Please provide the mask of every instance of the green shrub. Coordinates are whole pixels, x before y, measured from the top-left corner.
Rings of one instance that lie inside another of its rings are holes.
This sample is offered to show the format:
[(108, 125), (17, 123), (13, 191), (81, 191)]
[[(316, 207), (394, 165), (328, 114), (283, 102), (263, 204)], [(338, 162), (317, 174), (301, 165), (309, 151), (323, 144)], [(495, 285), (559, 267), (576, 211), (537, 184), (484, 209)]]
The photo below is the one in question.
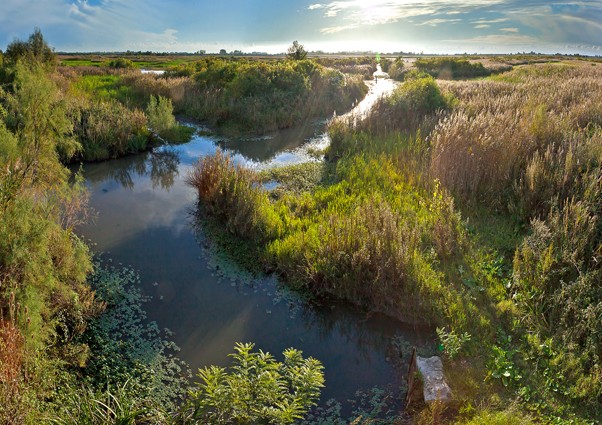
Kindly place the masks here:
[[(370, 112), (363, 118), (352, 117), (346, 120), (333, 120), (330, 124), (328, 130), (331, 139), (331, 143), (327, 151), (327, 156), (331, 158), (337, 158), (345, 154), (370, 151), (374, 148), (375, 143), (382, 147), (383, 143), (391, 146), (397, 143), (405, 148), (408, 142), (417, 147), (423, 140), (419, 135), (423, 133), (428, 134), (436, 121), (438, 111), (449, 109), (449, 103), (432, 77), (418, 74), (409, 79), (394, 90), (392, 94), (377, 101)], [(415, 151), (416, 156), (421, 156), (421, 152)]]
[(323, 367), (318, 360), (311, 358), (304, 359), (301, 352), (292, 348), (283, 351), (284, 361), (278, 363), (271, 354), (262, 351), (252, 352), (254, 345), (237, 343), (235, 347), (235, 353), (230, 355), (234, 361), (229, 370), (214, 366), (199, 370), (200, 383), (189, 394), (187, 419), (217, 424), (238, 423), (243, 424), (268, 423), (289, 424), (303, 418), (310, 408), (316, 404), (320, 394), (320, 389), (324, 386)]
[(146, 424), (161, 425), (168, 422), (166, 411), (150, 401), (145, 399), (131, 390), (127, 383), (102, 391), (95, 391), (85, 386), (75, 387), (69, 386), (63, 389), (60, 399), (60, 406), (57, 412), (47, 419), (47, 423), (58, 425), (125, 425)]
[(324, 68), (310, 60), (286, 61), (256, 61), (239, 59), (205, 58), (189, 68), (196, 86), (188, 89), (181, 95), (173, 98), (175, 107), (195, 119), (205, 120), (214, 125), (221, 126), (226, 131), (237, 133), (242, 131), (260, 133), (281, 128), (287, 128), (313, 117), (322, 116), (332, 116), (333, 112), (348, 109), (357, 99), (361, 99), (368, 90), (360, 76), (346, 76), (336, 70)]
[(201, 158), (187, 178), (187, 183), (197, 189), (200, 202), (206, 212), (225, 221), (226, 227), (234, 234), (260, 242), (272, 239), (282, 231), (282, 223), (280, 217), (274, 213), (266, 193), (258, 185), (257, 176), (251, 171), (235, 164), (230, 157), (219, 151), (214, 155)]
[(131, 69), (136, 68), (136, 64), (131, 60), (126, 58), (117, 58), (119, 59), (112, 60), (108, 62), (107, 66), (111, 68), (120, 69)]
[(114, 99), (107, 102), (93, 102), (74, 105), (69, 113), (75, 125), (74, 132), (82, 146), (81, 158), (86, 161), (95, 161), (118, 157), (128, 154), (136, 153), (146, 149), (149, 139), (149, 133), (147, 127), (147, 119), (144, 113), (138, 109), (130, 110)]
[(532, 419), (514, 410), (507, 410), (505, 411), (487, 411), (479, 412), (476, 416), (469, 420), (464, 422), (458, 422), (458, 424), (467, 425), (529, 425), (534, 423)]
[(56, 65), (58, 61), (53, 49), (48, 45), (39, 28), (35, 28), (33, 33), (29, 37), (27, 41), (15, 40), (9, 43), (4, 54), (5, 61), (14, 66), (19, 60), (23, 59), (27, 61), (34, 61), (46, 65)]
[(427, 59), (421, 58), (417, 59), (415, 63), (416, 68), (420, 71), (425, 72), (437, 78), (447, 79), (456, 78), (463, 78), (478, 77), (490, 75), (490, 71), (484, 67), (482, 63), (478, 62), (470, 62), (466, 59), (441, 57), (439, 58), (431, 58)]
[(174, 116), (173, 115), (173, 106), (171, 100), (160, 95), (156, 97), (151, 95), (146, 109), (149, 125), (153, 130), (160, 134), (160, 133), (172, 130), (177, 124)]
[(391, 63), (390, 63), (387, 69), (383, 68), (383, 71), (387, 72), (390, 78), (400, 81), (404, 81), (405, 68), (404, 63), (402, 57), (396, 59)]

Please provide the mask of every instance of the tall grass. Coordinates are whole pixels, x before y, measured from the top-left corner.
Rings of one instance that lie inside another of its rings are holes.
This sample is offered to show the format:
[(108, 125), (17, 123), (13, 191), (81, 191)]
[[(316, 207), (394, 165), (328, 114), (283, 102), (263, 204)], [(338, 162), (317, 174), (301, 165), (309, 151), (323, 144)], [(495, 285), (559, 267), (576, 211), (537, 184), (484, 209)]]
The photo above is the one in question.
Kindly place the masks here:
[[(526, 71), (520, 68), (503, 75), (505, 81), (447, 82), (442, 85), (445, 91), (451, 92), (460, 101), (453, 113), (441, 120), (429, 138), (432, 144), (430, 169), (432, 177), (437, 178), (454, 193), (466, 201), (487, 202), (505, 210), (511, 204), (521, 203), (520, 194), (516, 195), (514, 187), (535, 184), (534, 176), (544, 170), (535, 171), (543, 156), (556, 157), (555, 153), (570, 152), (576, 144), (575, 139), (587, 140), (593, 129), (602, 124), (602, 72), (597, 68), (581, 67), (542, 65), (529, 67)], [(525, 210), (527, 206), (523, 204), (523, 216), (527, 218), (540, 212), (536, 204), (533, 211)], [(505, 82), (519, 76), (521, 82), (513, 83)]]
[(219, 150), (215, 155), (201, 158), (187, 178), (187, 183), (196, 188), (198, 192), (200, 202), (208, 213), (225, 221), (227, 229), (237, 235), (259, 241), (269, 240), (279, 234), (282, 224), (279, 217), (271, 209), (269, 200), (266, 193), (260, 187), (255, 173), (245, 167), (235, 164), (231, 158)]

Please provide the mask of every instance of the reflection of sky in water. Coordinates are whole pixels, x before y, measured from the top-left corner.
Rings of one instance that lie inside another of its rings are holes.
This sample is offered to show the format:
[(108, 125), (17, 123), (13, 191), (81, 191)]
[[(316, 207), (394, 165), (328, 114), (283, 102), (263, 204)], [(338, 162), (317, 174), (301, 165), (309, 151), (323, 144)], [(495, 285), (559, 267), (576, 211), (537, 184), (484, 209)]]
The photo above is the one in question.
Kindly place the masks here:
[(279, 134), (275, 136), (265, 136), (258, 138), (233, 140), (227, 140), (211, 136), (203, 136), (195, 135), (191, 141), (183, 145), (163, 147), (157, 149), (170, 149), (177, 152), (183, 164), (193, 165), (200, 157), (214, 154), (219, 149), (229, 153), (236, 163), (242, 164), (257, 169), (286, 165), (316, 160), (312, 155), (312, 150), (321, 150), (327, 147), (329, 143), (329, 136), (322, 131), (318, 135), (313, 134), (305, 139), (297, 139), (292, 144), (288, 134)]
[[(220, 142), (215, 137), (197, 136), (188, 144), (160, 147), (150, 152), (101, 163), (84, 165), (84, 171), (91, 193), (91, 206), (99, 213), (96, 222), (82, 227), (80, 231), (84, 237), (92, 241), (96, 252), (111, 252), (107, 256), (115, 262), (130, 265), (140, 273), (143, 291), (153, 297), (147, 306), (150, 319), (175, 332), (174, 340), (182, 349), (179, 356), (188, 362), (193, 369), (211, 364), (226, 364), (235, 342), (254, 341), (258, 347), (279, 356), (284, 349), (293, 346), (303, 350), (305, 355), (315, 357), (324, 362), (327, 384), (323, 392), (324, 398), (335, 397), (341, 400), (351, 398), (356, 390), (399, 382), (403, 368), (394, 367), (387, 358), (398, 354), (390, 352), (390, 340), (397, 333), (410, 340), (418, 341), (416, 332), (405, 328), (396, 322), (376, 315), (368, 318), (349, 307), (339, 306), (320, 308), (311, 307), (294, 294), (281, 289), (275, 279), (247, 279), (204, 235), (204, 231), (194, 226), (192, 216), (196, 201), (196, 192), (185, 184), (185, 177), (199, 157), (214, 153), (220, 144), (240, 163), (259, 168), (310, 160), (312, 150), (325, 148), (329, 142), (321, 124), (310, 127), (313, 134), (307, 135), (305, 130), (272, 135), (258, 139)], [(300, 133), (304, 138), (293, 140)]]

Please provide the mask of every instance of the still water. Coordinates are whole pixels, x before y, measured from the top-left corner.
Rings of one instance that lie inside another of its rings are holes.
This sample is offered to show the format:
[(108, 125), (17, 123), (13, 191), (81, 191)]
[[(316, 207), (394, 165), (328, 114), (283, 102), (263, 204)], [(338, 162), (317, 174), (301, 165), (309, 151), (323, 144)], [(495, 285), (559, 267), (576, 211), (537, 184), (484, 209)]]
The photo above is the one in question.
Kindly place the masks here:
[(315, 122), (302, 127), (260, 138), (228, 141), (216, 137), (196, 135), (189, 143), (177, 146), (163, 146), (146, 153), (101, 163), (84, 165), (84, 172), (91, 194), (91, 205), (97, 213), (97, 220), (79, 229), (82, 236), (91, 242), (93, 249), (115, 265), (129, 265), (140, 273), (143, 293), (152, 297), (146, 306), (149, 318), (174, 333), (172, 338), (181, 348), (179, 355), (193, 370), (211, 364), (226, 365), (235, 342), (255, 342), (257, 347), (281, 357), (283, 349), (294, 347), (322, 361), (325, 367), (326, 387), (323, 391), (322, 401), (333, 398), (343, 401), (354, 397), (355, 391), (390, 385), (399, 389), (406, 370), (405, 362), (399, 362), (399, 352), (392, 340), (419, 345), (428, 344), (428, 339), (414, 329), (380, 315), (368, 315), (348, 305), (316, 306), (289, 292), (272, 277), (252, 279), (226, 259), (196, 225), (193, 217), (196, 201), (196, 192), (185, 184), (186, 175), (199, 157), (213, 153), (219, 148), (228, 150), (237, 161), (258, 168), (310, 160), (312, 149), (324, 147), (329, 139), (323, 132), (325, 122)]

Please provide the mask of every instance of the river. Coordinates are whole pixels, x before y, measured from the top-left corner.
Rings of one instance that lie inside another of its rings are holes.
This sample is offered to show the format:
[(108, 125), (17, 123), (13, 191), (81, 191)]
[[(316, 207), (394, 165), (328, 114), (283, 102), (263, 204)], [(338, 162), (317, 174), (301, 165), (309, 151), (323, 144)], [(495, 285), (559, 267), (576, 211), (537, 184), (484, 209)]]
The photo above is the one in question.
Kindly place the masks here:
[[(380, 315), (367, 315), (348, 305), (315, 306), (283, 288), (274, 277), (252, 279), (226, 259), (195, 223), (193, 215), (197, 198), (195, 190), (185, 184), (186, 175), (199, 157), (213, 153), (219, 147), (231, 153), (238, 161), (257, 168), (312, 160), (311, 148), (327, 146), (329, 140), (324, 131), (324, 121), (254, 139), (224, 140), (218, 137), (197, 135), (188, 143), (177, 146), (161, 146), (153, 151), (106, 162), (84, 165), (84, 173), (91, 195), (91, 206), (97, 213), (96, 221), (80, 228), (81, 235), (90, 242), (93, 249), (115, 265), (129, 266), (140, 273), (143, 292), (152, 298), (145, 306), (150, 319), (173, 332), (173, 339), (181, 348), (179, 355), (193, 370), (211, 364), (226, 365), (235, 342), (255, 342), (257, 347), (281, 357), (283, 349), (294, 347), (322, 361), (325, 367), (326, 387), (323, 391), (322, 401), (333, 398), (343, 401), (353, 398), (356, 390), (365, 390), (375, 386), (401, 387), (406, 367), (399, 359), (399, 350), (392, 340), (405, 346), (426, 344), (428, 339), (412, 328)], [(361, 112), (381, 94), (391, 90), (394, 84), (389, 80), (379, 80), (377, 84), (372, 83), (369, 95), (355, 108)]]

